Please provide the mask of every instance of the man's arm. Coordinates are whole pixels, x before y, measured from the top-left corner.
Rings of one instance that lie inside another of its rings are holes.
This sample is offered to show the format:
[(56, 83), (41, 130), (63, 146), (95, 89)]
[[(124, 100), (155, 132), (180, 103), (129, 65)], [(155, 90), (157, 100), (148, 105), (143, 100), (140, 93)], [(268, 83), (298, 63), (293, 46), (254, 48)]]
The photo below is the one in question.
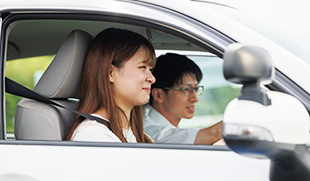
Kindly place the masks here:
[(195, 144), (206, 144), (211, 145), (218, 141), (222, 138), (222, 121), (210, 127), (201, 129), (199, 130), (195, 139), (194, 145)]

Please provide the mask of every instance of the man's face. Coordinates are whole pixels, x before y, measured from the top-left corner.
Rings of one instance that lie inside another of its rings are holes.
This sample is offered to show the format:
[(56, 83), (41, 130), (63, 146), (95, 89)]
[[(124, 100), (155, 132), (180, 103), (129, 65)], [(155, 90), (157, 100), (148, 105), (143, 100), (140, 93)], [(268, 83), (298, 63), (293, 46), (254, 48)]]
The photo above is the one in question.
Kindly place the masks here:
[[(171, 89), (167, 91), (169, 92), (163, 94), (163, 104), (165, 112), (163, 115), (170, 121), (178, 121), (182, 118), (185, 118), (189, 119), (193, 117), (195, 112), (196, 107), (196, 103), (197, 103), (199, 99), (196, 91), (193, 91), (192, 95), (188, 96), (185, 96), (182, 90), (175, 90)], [(190, 74), (186, 74), (188, 75), (184, 75), (182, 79), (182, 83), (176, 85), (172, 88), (181, 88), (185, 86), (197, 87), (198, 83), (194, 75)]]

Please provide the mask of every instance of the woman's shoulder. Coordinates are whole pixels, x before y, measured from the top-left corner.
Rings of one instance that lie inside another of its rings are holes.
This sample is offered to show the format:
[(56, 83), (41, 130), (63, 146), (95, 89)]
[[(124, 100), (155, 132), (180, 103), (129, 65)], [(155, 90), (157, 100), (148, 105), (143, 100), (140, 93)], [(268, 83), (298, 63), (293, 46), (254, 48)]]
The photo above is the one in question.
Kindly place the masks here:
[(109, 128), (102, 124), (95, 121), (86, 119), (78, 126), (74, 132), (71, 140), (74, 141), (90, 141), (109, 142), (121, 142), (119, 139)]
[(94, 120), (85, 119), (77, 128), (77, 129), (81, 129), (89, 127), (95, 127), (99, 129), (105, 129), (109, 130), (109, 128), (103, 124), (100, 123)]
[[(78, 131), (84, 129), (103, 130), (104, 130), (108, 131), (112, 133), (112, 131), (105, 125), (96, 121), (96, 120), (85, 119), (84, 121), (80, 123), (81, 124), (77, 127), (76, 131)], [(101, 116), (93, 113), (94, 114), (90, 114), (92, 115), (90, 116), (97, 117), (108, 122), (109, 122), (108, 120)]]

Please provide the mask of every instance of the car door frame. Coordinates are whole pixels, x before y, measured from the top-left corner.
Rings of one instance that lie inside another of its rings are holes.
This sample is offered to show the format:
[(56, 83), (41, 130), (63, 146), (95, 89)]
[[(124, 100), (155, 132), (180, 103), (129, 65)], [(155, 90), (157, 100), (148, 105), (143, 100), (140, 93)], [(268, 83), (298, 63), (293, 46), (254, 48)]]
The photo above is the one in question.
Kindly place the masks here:
[[(1, 67), (2, 75), (4, 75), (5, 59), (6, 38), (7, 38), (6, 30), (11, 23), (18, 20), (43, 19), (49, 18), (50, 19), (73, 19), (82, 20), (86, 17), (99, 21), (113, 21), (137, 25), (143, 25), (161, 31), (172, 34), (189, 41), (193, 42), (197, 45), (210, 51), (221, 57), (224, 51), (224, 48), (234, 41), (233, 40), (209, 27), (186, 16), (174, 11), (153, 5), (141, 3), (142, 2), (131, 2), (131, 3), (135, 9), (132, 14), (128, 14), (128, 12), (117, 12), (114, 10), (104, 10), (106, 11), (88, 13), (71, 11), (65, 10), (61, 13), (58, 9), (54, 11), (50, 10), (46, 11), (42, 10), (32, 11), (34, 10), (19, 10), (15, 13), (17, 10), (12, 10), (9, 12), (2, 12), (2, 17), (4, 20), (2, 24), (1, 39), (1, 52), (0, 56), (2, 60)], [(0, 124), (0, 139), (6, 139), (5, 122), (5, 107), (2, 105), (0, 112), (1, 119)], [(144, 18), (143, 14), (147, 10), (151, 10), (162, 16), (153, 19), (149, 17)], [(4, 84), (3, 80), (0, 80), (2, 95), (4, 95)], [(190, 29), (185, 29), (182, 25), (186, 24)], [(4, 103), (4, 96), (0, 96), (0, 100)], [(172, 17), (176, 22), (169, 21)], [(208, 48), (212, 46), (212, 49)], [(171, 18), (167, 19), (167, 17)]]
[[(142, 25), (177, 36), (195, 44), (209, 51), (222, 58), (223, 53), (228, 45), (237, 41), (230, 37), (203, 23), (176, 11), (166, 8), (142, 2), (131, 1), (121, 3), (127, 3), (128, 7), (133, 9), (124, 12), (117, 10), (108, 8), (98, 12), (86, 9), (77, 11), (70, 9), (62, 8), (62, 10), (56, 9), (52, 9), (48, 10), (44, 9), (19, 9), (1, 10), (1, 45), (0, 56), (2, 61), (0, 68), (2, 74), (4, 76), (6, 39), (7, 38), (6, 29), (10, 24), (18, 19), (23, 19), (27, 20), (32, 19), (44, 19), (48, 18), (55, 19), (76, 19), (82, 20), (86, 17), (98, 21), (113, 21), (131, 24), (134, 25)], [(297, 85), (279, 71), (277, 69), (273, 84), (266, 86), (271, 89), (288, 93), (296, 97), (310, 110), (310, 96)], [(4, 96), (5, 95), (3, 78), (0, 82), (1, 93), (0, 100), (3, 104), (0, 110), (0, 139), (6, 139)], [(143, 14), (148, 11), (156, 12), (156, 17)], [(172, 18), (176, 21), (171, 21)]]

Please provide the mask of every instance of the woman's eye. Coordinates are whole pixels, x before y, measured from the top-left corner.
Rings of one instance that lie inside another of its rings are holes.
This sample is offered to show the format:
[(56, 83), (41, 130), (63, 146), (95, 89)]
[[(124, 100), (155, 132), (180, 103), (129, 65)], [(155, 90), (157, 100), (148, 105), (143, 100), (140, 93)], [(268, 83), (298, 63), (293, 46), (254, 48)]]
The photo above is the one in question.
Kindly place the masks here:
[(146, 66), (140, 66), (139, 68), (144, 70), (148, 70), (152, 72), (153, 70), (153, 68), (149, 66), (145, 65)]

